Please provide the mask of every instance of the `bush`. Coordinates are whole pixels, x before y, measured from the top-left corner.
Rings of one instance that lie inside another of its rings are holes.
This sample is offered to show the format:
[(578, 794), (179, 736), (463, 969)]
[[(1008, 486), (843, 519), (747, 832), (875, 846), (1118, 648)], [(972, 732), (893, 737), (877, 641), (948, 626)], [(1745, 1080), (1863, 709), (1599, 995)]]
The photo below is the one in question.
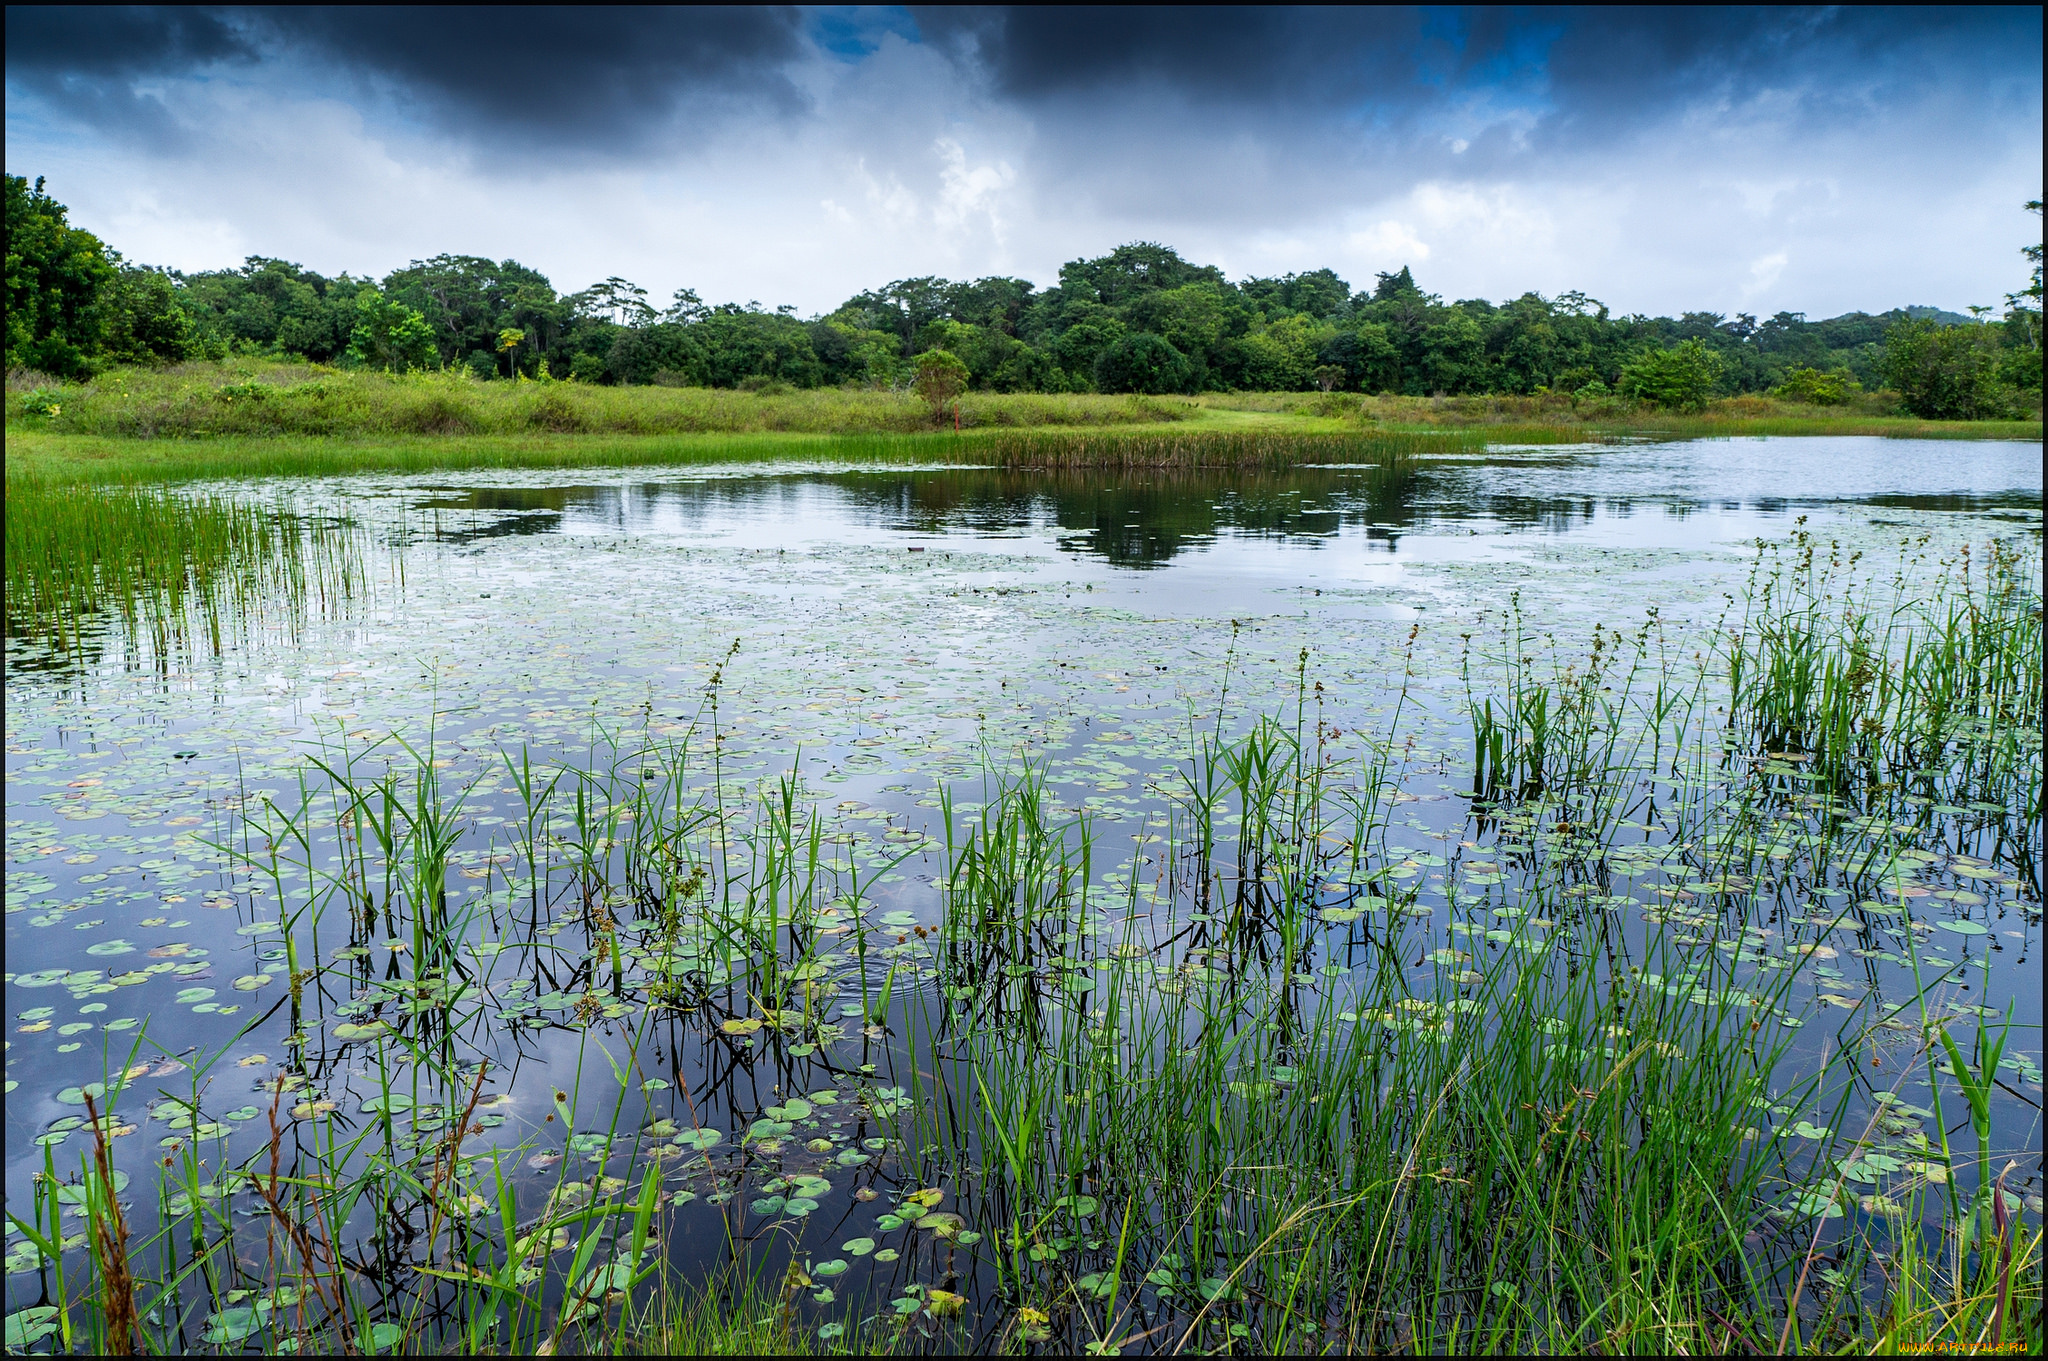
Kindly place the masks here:
[(1621, 370), (1618, 389), (1623, 396), (1680, 411), (1697, 412), (1705, 409), (1726, 366), (1722, 357), (1697, 338), (1671, 348), (1644, 352)]
[(527, 413), (526, 424), (530, 429), (561, 433), (570, 433), (586, 429), (588, 424), (582, 412), (561, 393), (553, 391), (545, 391), (532, 404)]
[(482, 422), (474, 405), (447, 391), (425, 390), (416, 400), (398, 407), (393, 413), (392, 422), (395, 428), (409, 433), (426, 434), (466, 434), (479, 432)]
[(1852, 395), (1861, 391), (1861, 387), (1847, 368), (1824, 371), (1802, 366), (1790, 370), (1780, 384), (1770, 390), (1769, 395), (1779, 399), (1824, 406), (1842, 405)]
[(37, 388), (20, 397), (14, 405), (14, 410), (22, 414), (46, 417), (56, 417), (62, 413), (61, 393), (41, 388)]
[(1886, 332), (1882, 369), (1885, 384), (1899, 393), (1901, 402), (1910, 413), (1925, 419), (1988, 419), (2003, 415), (2012, 404), (1998, 378), (1997, 335), (1988, 327), (1969, 325), (1941, 326), (1925, 318), (1900, 323)]

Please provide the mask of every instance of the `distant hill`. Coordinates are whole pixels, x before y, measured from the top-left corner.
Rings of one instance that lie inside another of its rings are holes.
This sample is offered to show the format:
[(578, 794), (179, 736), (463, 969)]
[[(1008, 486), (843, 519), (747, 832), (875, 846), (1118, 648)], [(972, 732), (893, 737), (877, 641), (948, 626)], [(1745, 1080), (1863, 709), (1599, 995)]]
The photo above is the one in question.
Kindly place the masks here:
[(1913, 305), (1901, 309), (1909, 316), (1915, 319), (1930, 319), (1941, 325), (1948, 326), (1974, 323), (1974, 319), (1970, 316), (1927, 305)]

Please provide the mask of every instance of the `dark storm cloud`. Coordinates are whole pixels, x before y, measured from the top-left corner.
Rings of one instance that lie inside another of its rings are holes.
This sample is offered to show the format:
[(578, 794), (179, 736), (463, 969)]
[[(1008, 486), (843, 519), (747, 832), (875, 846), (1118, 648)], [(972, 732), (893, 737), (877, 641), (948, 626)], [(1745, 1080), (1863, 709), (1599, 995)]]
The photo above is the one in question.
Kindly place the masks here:
[(808, 52), (799, 13), (790, 7), (305, 7), (129, 7), (113, 10), (9, 7), (7, 18), (7, 74), (85, 122), (131, 121), (161, 113), (161, 106), (133, 98), (133, 81), (194, 75), (259, 56), (299, 80), (367, 78), (408, 110), (481, 139), (522, 143), (603, 140), (630, 146), (665, 128), (677, 109), (710, 101), (791, 111), (804, 102), (781, 68)]
[(961, 59), (980, 62), (1003, 93), (1029, 101), (1125, 88), (1133, 83), (1164, 84), (1203, 102), (1281, 98), (1293, 104), (1353, 98), (1366, 91), (1395, 97), (1414, 82), (1414, 73), (1400, 71), (1400, 63), (1422, 41), (1425, 19), (1418, 10), (1300, 9), (1277, 7), (1200, 7), (1050, 6), (1028, 7), (920, 8), (915, 12), (925, 38)]
[[(1740, 100), (1763, 85), (1798, 93), (1797, 114), (1813, 120), (1866, 113), (1874, 87), (1894, 93), (1959, 75), (2038, 74), (2042, 23), (2039, 8), (1621, 8), (1134, 7), (930, 7), (913, 10), (915, 35), (951, 58), (999, 103), (1090, 119), (1102, 108), (1166, 94), (1195, 121), (1156, 132), (1199, 135), (1205, 112), (1232, 129), (1300, 145), (1363, 128), (1428, 131), (1441, 115), (1479, 126), (1513, 121), (1528, 146), (1609, 139), (1700, 99)], [(7, 13), (7, 75), (58, 111), (94, 124), (162, 122), (169, 115), (137, 84), (259, 63), (274, 77), (302, 87), (365, 79), (400, 109), (479, 143), (636, 148), (669, 132), (680, 109), (700, 118), (750, 110), (788, 117), (809, 108), (790, 71), (822, 53), (859, 61), (884, 29), (912, 35), (902, 11), (801, 11), (788, 7), (312, 7), (11, 7)]]
[(1961, 8), (1721, 7), (1466, 9), (1049, 7), (921, 8), (916, 15), (928, 41), (984, 71), (1002, 93), (1028, 103), (1167, 91), (1193, 107), (1212, 106), (1236, 120), (1257, 104), (1278, 121), (1304, 110), (1397, 118), (1479, 92), (1523, 100), (1554, 127), (1593, 117), (1635, 123), (1702, 96), (1741, 96), (1764, 82), (1802, 87), (1848, 87), (1952, 80), (1966, 63), (1979, 74), (2039, 72), (2042, 12), (2036, 7)]
[(179, 7), (129, 6), (7, 6), (5, 19), (6, 65), (9, 75), (55, 80), (93, 80), (161, 74), (182, 75), (219, 61), (254, 57), (255, 49), (239, 26), (217, 11)]
[(805, 53), (798, 13), (790, 7), (421, 7), (273, 8), (262, 17), (295, 50), (319, 53), (386, 77), (418, 98), (483, 120), (482, 127), (632, 138), (682, 102), (704, 97), (764, 99), (783, 106), (798, 104), (798, 94), (779, 68)]
[(8, 6), (5, 14), (6, 72), (10, 84), (17, 84), (81, 121), (100, 126), (127, 126), (145, 131), (162, 127), (168, 114), (157, 98), (136, 91), (135, 82), (161, 76), (179, 77), (226, 62), (252, 62), (259, 53), (240, 27), (219, 12), (179, 7), (123, 6)]

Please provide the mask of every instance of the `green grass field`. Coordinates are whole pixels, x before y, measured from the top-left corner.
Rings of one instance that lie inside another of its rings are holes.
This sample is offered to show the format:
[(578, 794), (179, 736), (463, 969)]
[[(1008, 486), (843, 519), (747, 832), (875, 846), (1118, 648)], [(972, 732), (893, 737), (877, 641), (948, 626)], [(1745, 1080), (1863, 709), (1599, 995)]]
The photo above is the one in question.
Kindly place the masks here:
[[(1060, 462), (1156, 462), (1167, 445), (1174, 465), (1241, 462), (1250, 438), (1270, 446), (1259, 461), (1288, 460), (1291, 440), (1302, 457), (1328, 457), (1324, 437), (1430, 449), (1448, 436), (1455, 447), (1642, 436), (1677, 438), (1797, 434), (2041, 439), (2041, 421), (1937, 422), (1895, 414), (1884, 394), (1866, 395), (1847, 407), (1821, 408), (1757, 397), (1730, 397), (1692, 416), (1561, 396), (1415, 398), (1312, 393), (1205, 394), (1191, 397), (969, 393), (935, 422), (930, 408), (910, 394), (874, 390), (762, 391), (479, 382), (461, 374), (386, 375), (255, 360), (117, 370), (84, 384), (61, 384), (29, 374), (9, 378), (7, 406), (8, 480), (99, 483), (484, 467), (609, 466), (791, 458), (1029, 462), (1045, 448), (1017, 437), (1062, 435)], [(1154, 451), (1133, 459), (1128, 439), (1142, 435)]]

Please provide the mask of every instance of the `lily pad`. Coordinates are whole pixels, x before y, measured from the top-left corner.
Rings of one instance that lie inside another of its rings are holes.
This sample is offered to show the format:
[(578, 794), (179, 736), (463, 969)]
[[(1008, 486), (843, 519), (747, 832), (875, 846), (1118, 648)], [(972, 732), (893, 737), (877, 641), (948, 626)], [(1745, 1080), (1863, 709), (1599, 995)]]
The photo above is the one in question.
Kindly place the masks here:
[(1949, 920), (1938, 923), (1942, 928), (1957, 934), (1967, 936), (1977, 936), (1987, 934), (1987, 928), (1977, 922), (1966, 920)]
[(8, 1314), (5, 1320), (5, 1346), (10, 1350), (24, 1350), (56, 1332), (58, 1327), (56, 1306), (36, 1305)]
[(241, 1343), (261, 1328), (263, 1320), (257, 1307), (235, 1306), (216, 1312), (208, 1318), (202, 1336), (204, 1341), (217, 1346)]
[(177, 1003), (190, 1005), (208, 1001), (216, 995), (216, 990), (208, 987), (191, 987), (180, 990), (174, 999)]
[[(87, 1187), (80, 1184), (70, 1184), (58, 1187), (57, 1198), (60, 1203), (73, 1206), (84, 1206), (87, 1202)], [(113, 1183), (116, 1196), (125, 1191), (130, 1183), (129, 1173), (117, 1169), (113, 1174)]]
[(271, 974), (252, 974), (237, 977), (232, 984), (234, 989), (246, 992), (253, 992), (273, 982)]
[(55, 1099), (61, 1104), (72, 1106), (84, 1106), (88, 1097), (103, 1106), (107, 1092), (105, 1084), (94, 1082), (59, 1090)]

